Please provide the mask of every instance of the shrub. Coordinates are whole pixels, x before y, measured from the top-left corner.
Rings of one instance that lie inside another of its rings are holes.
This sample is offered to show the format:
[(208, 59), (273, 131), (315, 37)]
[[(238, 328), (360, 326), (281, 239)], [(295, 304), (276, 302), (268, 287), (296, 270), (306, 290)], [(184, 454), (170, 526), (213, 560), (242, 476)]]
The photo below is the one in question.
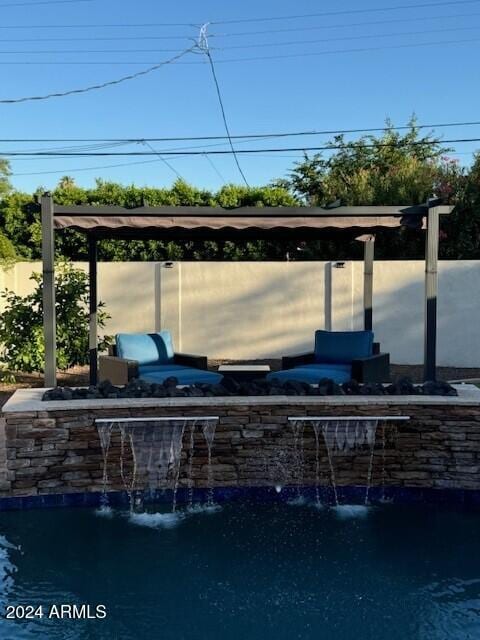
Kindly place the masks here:
[(17, 258), (15, 248), (13, 244), (6, 235), (0, 232), (0, 263), (12, 262)]
[[(35, 272), (30, 278), (36, 283), (34, 291), (26, 296), (20, 296), (11, 291), (3, 291), (2, 296), (6, 302), (5, 309), (0, 319), (0, 327), (1, 359), (10, 371), (43, 372), (45, 351), (43, 329), (42, 276)], [(88, 330), (88, 279), (85, 273), (68, 264), (62, 264), (56, 272), (57, 360), (57, 367), (63, 370), (73, 366), (87, 364), (89, 357)], [(104, 303), (99, 302), (97, 317), (99, 329), (104, 328), (106, 320), (110, 317), (104, 310)], [(110, 342), (108, 335), (99, 338), (99, 349), (104, 350)]]

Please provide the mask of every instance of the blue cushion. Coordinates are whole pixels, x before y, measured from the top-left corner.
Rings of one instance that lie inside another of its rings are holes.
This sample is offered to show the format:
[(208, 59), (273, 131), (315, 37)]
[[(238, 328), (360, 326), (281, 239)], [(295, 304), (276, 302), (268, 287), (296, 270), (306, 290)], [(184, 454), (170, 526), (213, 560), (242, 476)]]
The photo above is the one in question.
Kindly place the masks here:
[(315, 364), (309, 364), (311, 365), (306, 364), (300, 365), (300, 368), (305, 369), (310, 369), (308, 368), (316, 369), (320, 369), (331, 372), (338, 371), (346, 373), (351, 374), (351, 370), (352, 368), (351, 364), (335, 363), (317, 363)]
[(160, 370), (163, 372), (171, 371), (171, 375), (175, 375), (181, 370), (189, 368), (184, 366), (171, 364), (161, 365), (157, 364), (149, 365), (140, 365), (138, 368), (138, 373), (140, 378), (143, 378), (151, 373), (155, 373)]
[(174, 351), (171, 336), (169, 331), (162, 331), (158, 333), (146, 334), (117, 334), (116, 339), (117, 353), (119, 357), (135, 360), (141, 365), (159, 364), (165, 364), (173, 362)]
[(224, 377), (220, 374), (204, 370), (187, 367), (174, 367), (169, 365), (162, 367), (157, 367), (156, 370), (152, 370), (138, 376), (143, 380), (147, 382), (160, 384), (166, 379), (173, 376), (177, 378), (179, 385), (189, 385), (197, 383), (219, 384)]
[(328, 378), (339, 384), (347, 382), (351, 379), (351, 367), (348, 365), (343, 365), (343, 369), (339, 366), (324, 364), (326, 365), (320, 365), (307, 365), (271, 373), (267, 375), (267, 380), (271, 382), (277, 380), (282, 383), (292, 380), (300, 382), (304, 382), (310, 384), (317, 384), (323, 378)]
[(371, 356), (373, 351), (373, 332), (369, 331), (355, 331), (333, 332), (319, 330), (315, 332), (315, 361), (318, 363), (350, 363), (355, 359), (367, 357)]

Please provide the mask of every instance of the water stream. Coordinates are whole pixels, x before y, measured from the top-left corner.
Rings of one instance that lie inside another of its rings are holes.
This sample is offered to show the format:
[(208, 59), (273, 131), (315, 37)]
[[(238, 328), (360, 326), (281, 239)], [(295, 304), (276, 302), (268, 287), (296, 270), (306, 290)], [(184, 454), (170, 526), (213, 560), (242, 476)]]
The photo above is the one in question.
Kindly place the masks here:
[(318, 423), (313, 423), (313, 427), (315, 438), (315, 498), (316, 506), (319, 508), (321, 505), (319, 486), (320, 486), (320, 428)]
[(105, 513), (109, 511), (109, 504), (107, 491), (108, 479), (108, 457), (110, 448), (111, 434), (113, 426), (113, 422), (106, 422), (98, 425), (98, 431), (101, 443), (103, 464), (102, 483), (102, 493), (100, 501), (100, 510)]
[(208, 454), (207, 487), (207, 507), (213, 507), (213, 479), (212, 456), (212, 451), (216, 427), (216, 421), (204, 421), (202, 427), (203, 434), (207, 445)]
[[(177, 494), (179, 482), (184, 433), (188, 422), (190, 426), (187, 472), (188, 505), (192, 508), (194, 483), (193, 476), (194, 441), (195, 428), (199, 418), (127, 418), (108, 420), (97, 420), (97, 424), (103, 456), (102, 505), (108, 506), (108, 499), (107, 495), (109, 455), (112, 433), (116, 426), (120, 435), (120, 454), (118, 464), (123, 485), (128, 495), (131, 512), (141, 512), (143, 508), (143, 498), (146, 489), (152, 497), (158, 489), (172, 488), (172, 515), (177, 511)], [(201, 418), (203, 431), (208, 450), (208, 506), (213, 505), (213, 486), (212, 453), (217, 417)]]
[(297, 496), (301, 490), (301, 485), (298, 481), (302, 479), (304, 466), (303, 453), (299, 451), (299, 443), (304, 439), (299, 437), (305, 424), (311, 424), (315, 435), (315, 500), (317, 507), (321, 506), (320, 495), (320, 436), (325, 444), (331, 486), (336, 507), (340, 506), (334, 459), (340, 455), (347, 455), (352, 452), (367, 453), (368, 458), (364, 505), (368, 506), (373, 473), (376, 438), (379, 422), (382, 421), (382, 465), (381, 478), (383, 499), (385, 494), (386, 469), (385, 465), (386, 451), (386, 423), (410, 419), (406, 416), (384, 417), (340, 417), (336, 418), (326, 417), (294, 417), (288, 418), (292, 426), (294, 444), (293, 461), (294, 467), (299, 470), (295, 474), (297, 479)]
[(302, 501), (302, 491), (304, 471), (304, 464), (303, 437), (304, 425), (301, 420), (295, 420), (291, 422), (291, 426), (293, 435), (293, 465), (294, 473), (293, 471), (294, 480), (296, 485), (297, 501)]
[(189, 444), (188, 457), (188, 464), (187, 479), (188, 483), (187, 492), (187, 505), (189, 510), (191, 510), (193, 506), (193, 495), (194, 485), (193, 470), (194, 448), (195, 444), (194, 437), (195, 435), (196, 421), (193, 421), (190, 426)]

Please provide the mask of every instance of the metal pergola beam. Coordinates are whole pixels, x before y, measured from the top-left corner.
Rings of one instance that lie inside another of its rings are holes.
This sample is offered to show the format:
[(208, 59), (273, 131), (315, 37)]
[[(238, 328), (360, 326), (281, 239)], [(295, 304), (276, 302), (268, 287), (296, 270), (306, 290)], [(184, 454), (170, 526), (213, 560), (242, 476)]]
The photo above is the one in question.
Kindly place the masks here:
[(418, 205), (375, 206), (308, 207), (303, 206), (289, 207), (267, 207), (245, 206), (230, 208), (203, 206), (178, 206), (174, 205), (160, 206), (152, 206), (146, 205), (130, 208), (113, 205), (55, 205), (55, 211), (56, 215), (81, 216), (90, 215), (105, 216), (132, 215), (163, 216), (188, 217), (193, 215), (196, 217), (223, 216), (249, 216), (254, 217), (263, 216), (286, 217), (294, 216), (301, 217), (309, 216), (330, 217), (356, 217), (425, 216), (428, 209), (426, 204)]

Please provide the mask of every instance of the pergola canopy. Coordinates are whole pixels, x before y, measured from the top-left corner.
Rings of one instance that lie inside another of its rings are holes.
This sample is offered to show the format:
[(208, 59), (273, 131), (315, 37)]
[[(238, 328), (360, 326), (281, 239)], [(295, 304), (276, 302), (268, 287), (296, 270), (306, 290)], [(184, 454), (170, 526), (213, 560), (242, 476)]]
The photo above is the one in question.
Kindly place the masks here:
[(436, 370), (437, 294), (437, 275), (439, 224), (439, 215), (452, 213), (453, 207), (443, 205), (437, 200), (431, 200), (424, 205), (404, 206), (333, 206), (329, 208), (309, 207), (242, 207), (230, 209), (197, 206), (143, 206), (131, 209), (115, 206), (74, 205), (60, 206), (54, 204), (52, 196), (47, 193), (41, 197), (42, 230), (43, 294), (45, 349), (45, 381), (48, 386), (56, 385), (56, 320), (55, 316), (54, 231), (70, 228), (87, 233), (89, 241), (90, 325), (90, 380), (95, 384), (97, 373), (97, 240), (103, 238), (184, 240), (189, 239), (214, 239), (218, 240), (256, 238), (280, 239), (315, 238), (330, 230), (347, 230), (363, 233), (359, 239), (364, 242), (364, 298), (365, 328), (372, 327), (373, 269), (374, 236), (367, 234), (383, 228), (398, 228), (404, 226), (426, 230), (425, 281), (425, 316), (424, 373), (425, 379), (434, 379)]
[(315, 237), (327, 230), (365, 230), (372, 231), (382, 228), (397, 228), (403, 226), (419, 228), (424, 227), (428, 209), (428, 205), (368, 207), (339, 207), (328, 209), (317, 207), (241, 207), (233, 209), (224, 209), (219, 207), (169, 206), (154, 207), (144, 206), (131, 209), (115, 206), (73, 206), (55, 206), (53, 218), (54, 229), (73, 228), (99, 237), (144, 238), (164, 237), (169, 239), (202, 238), (293, 236), (306, 235)]

